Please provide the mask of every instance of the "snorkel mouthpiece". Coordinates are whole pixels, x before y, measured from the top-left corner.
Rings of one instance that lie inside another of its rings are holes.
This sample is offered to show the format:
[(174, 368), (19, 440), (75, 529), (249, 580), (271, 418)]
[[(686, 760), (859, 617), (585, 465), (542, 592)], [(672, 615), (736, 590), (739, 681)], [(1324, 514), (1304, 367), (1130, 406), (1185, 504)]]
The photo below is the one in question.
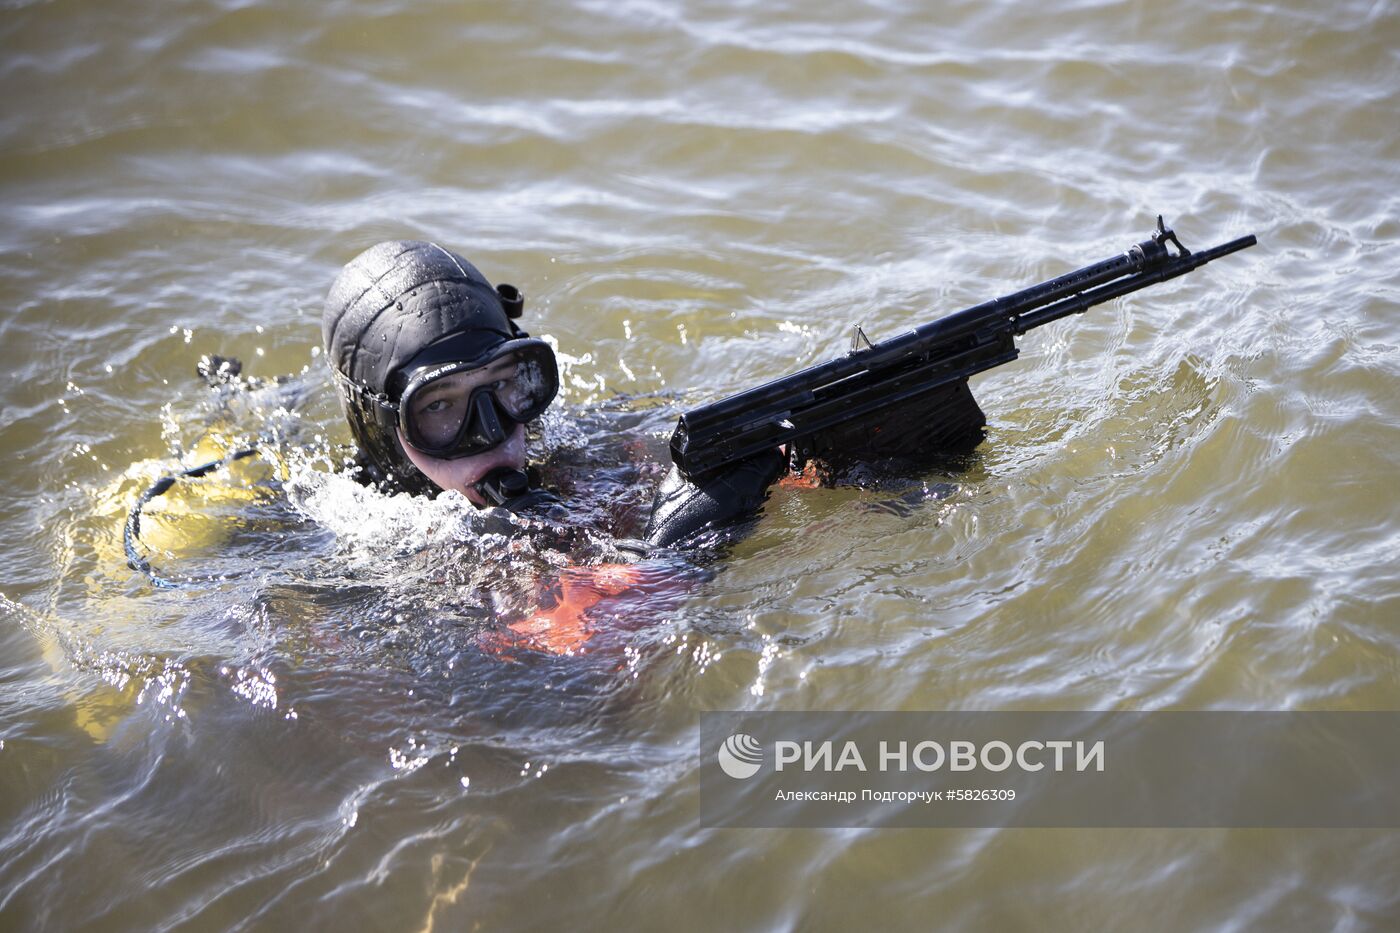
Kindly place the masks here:
[(523, 470), (502, 466), (491, 471), (472, 487), (492, 506), (504, 508), (514, 514), (549, 506), (558, 502), (557, 497), (543, 489), (530, 489), (528, 476)]
[(498, 467), (490, 472), (473, 486), (492, 506), (502, 506), (527, 492), (529, 483), (528, 478), (524, 471), (509, 467)]

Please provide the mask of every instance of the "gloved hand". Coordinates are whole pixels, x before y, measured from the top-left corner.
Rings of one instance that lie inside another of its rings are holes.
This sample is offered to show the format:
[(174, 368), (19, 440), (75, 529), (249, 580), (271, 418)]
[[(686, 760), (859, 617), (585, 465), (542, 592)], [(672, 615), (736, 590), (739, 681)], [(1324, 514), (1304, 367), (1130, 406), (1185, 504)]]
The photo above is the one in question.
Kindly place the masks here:
[(658, 547), (672, 546), (706, 529), (718, 527), (757, 512), (765, 500), (768, 487), (780, 477), (786, 469), (787, 459), (781, 451), (774, 449), (735, 464), (699, 485), (689, 482), (674, 465), (657, 492), (645, 536), (648, 543)]

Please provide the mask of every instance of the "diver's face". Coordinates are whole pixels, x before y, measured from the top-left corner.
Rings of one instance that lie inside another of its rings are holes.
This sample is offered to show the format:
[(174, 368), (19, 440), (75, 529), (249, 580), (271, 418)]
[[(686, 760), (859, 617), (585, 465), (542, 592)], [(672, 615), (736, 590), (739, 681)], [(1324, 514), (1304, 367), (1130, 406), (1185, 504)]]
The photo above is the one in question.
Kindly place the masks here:
[[(494, 468), (507, 467), (524, 470), (526, 463), (525, 425), (516, 423), (510, 430), (505, 441), (481, 454), (451, 459), (435, 457), (413, 446), (399, 428), (399, 440), (410, 461), (437, 486), (444, 490), (458, 490), (479, 507), (488, 504), (473, 486)], [(495, 362), (483, 369), (457, 373), (436, 382), (428, 390), (418, 393), (413, 400), (414, 414), (426, 436), (433, 436), (436, 422), (441, 421), (444, 439), (459, 426), (473, 389), (492, 384), (496, 391), (507, 396), (500, 401), (511, 404), (510, 393), (517, 367), (513, 356)]]
[(440, 459), (419, 451), (406, 441), (400, 429), (399, 439), (410, 461), (440, 489), (460, 491), (477, 506), (484, 506), (488, 503), (473, 486), (492, 470), (503, 466), (523, 470), (526, 464), (525, 426), (516, 424), (505, 442), (483, 454), (453, 459)]

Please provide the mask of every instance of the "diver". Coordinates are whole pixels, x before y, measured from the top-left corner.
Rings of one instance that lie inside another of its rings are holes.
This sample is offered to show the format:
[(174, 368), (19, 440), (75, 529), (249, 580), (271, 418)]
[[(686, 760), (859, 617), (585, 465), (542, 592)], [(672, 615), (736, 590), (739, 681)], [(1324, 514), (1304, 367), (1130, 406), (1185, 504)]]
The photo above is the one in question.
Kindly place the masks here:
[[(770, 486), (791, 469), (793, 485), (863, 484), (969, 455), (985, 436), (986, 419), (967, 385), (969, 377), (1017, 358), (1016, 335), (1187, 272), (1258, 242), (1252, 234), (1195, 253), (1185, 248), (1159, 215), (1153, 236), (1118, 255), (1037, 285), (961, 311), (874, 345), (858, 325), (847, 354), (682, 414), (670, 446), (674, 465), (655, 493), (642, 541), (625, 540), (640, 526), (644, 500), (630, 501), (626, 530), (607, 529), (608, 542), (584, 533), (592, 520), (588, 503), (561, 483), (558, 457), (541, 467), (527, 462), (526, 427), (546, 412), (560, 389), (558, 366), (551, 346), (519, 328), (524, 298), (512, 285), (492, 286), (470, 262), (434, 243), (392, 240), (369, 248), (344, 267), (327, 296), (322, 320), (324, 347), (356, 447), (355, 478), (386, 491), (431, 495), (455, 490), (476, 506), (503, 506), (482, 514), (485, 521), (513, 523), (509, 513), (544, 519), (530, 530), (549, 527), (572, 569), (591, 567), (595, 594), (628, 585), (639, 575), (621, 569), (679, 546), (725, 541), (727, 530), (759, 512)], [(216, 460), (161, 477), (140, 496), (129, 514), (123, 539), (129, 565), (160, 586), (179, 585), (158, 575), (137, 549), (142, 507), (184, 478), (196, 478), (259, 451), (245, 447)], [(237, 361), (211, 357), (200, 371), (212, 386), (236, 384)], [(614, 465), (594, 446), (584, 467), (601, 477)], [(907, 505), (944, 490), (914, 489), (901, 500)]]
[[(501, 506), (516, 512), (569, 508), (543, 487), (548, 478), (527, 462), (526, 425), (543, 414), (559, 392), (558, 366), (551, 346), (519, 328), (524, 298), (512, 285), (494, 286), (464, 257), (428, 241), (387, 241), (367, 249), (342, 268), (327, 297), (322, 318), (324, 347), (357, 450), (358, 478), (385, 491), (429, 495), (455, 489), (478, 507)], [(736, 464), (697, 487), (673, 467), (657, 491), (641, 549), (679, 546), (706, 531), (727, 528), (759, 511), (770, 487), (786, 470), (786, 456), (777, 448)]]

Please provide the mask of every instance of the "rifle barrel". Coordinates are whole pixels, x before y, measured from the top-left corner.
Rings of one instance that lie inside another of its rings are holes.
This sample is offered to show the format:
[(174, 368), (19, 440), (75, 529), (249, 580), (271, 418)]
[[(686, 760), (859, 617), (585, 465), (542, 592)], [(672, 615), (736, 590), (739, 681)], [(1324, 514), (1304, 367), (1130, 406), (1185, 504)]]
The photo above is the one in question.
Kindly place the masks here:
[(1158, 269), (1144, 272), (1132, 277), (1117, 281), (1022, 315), (1014, 323), (1015, 334), (1019, 334), (1075, 313), (1080, 313), (1088, 308), (1163, 281), (1186, 274), (1211, 261), (1255, 245), (1258, 239), (1252, 234), (1209, 249), (1172, 258)]

